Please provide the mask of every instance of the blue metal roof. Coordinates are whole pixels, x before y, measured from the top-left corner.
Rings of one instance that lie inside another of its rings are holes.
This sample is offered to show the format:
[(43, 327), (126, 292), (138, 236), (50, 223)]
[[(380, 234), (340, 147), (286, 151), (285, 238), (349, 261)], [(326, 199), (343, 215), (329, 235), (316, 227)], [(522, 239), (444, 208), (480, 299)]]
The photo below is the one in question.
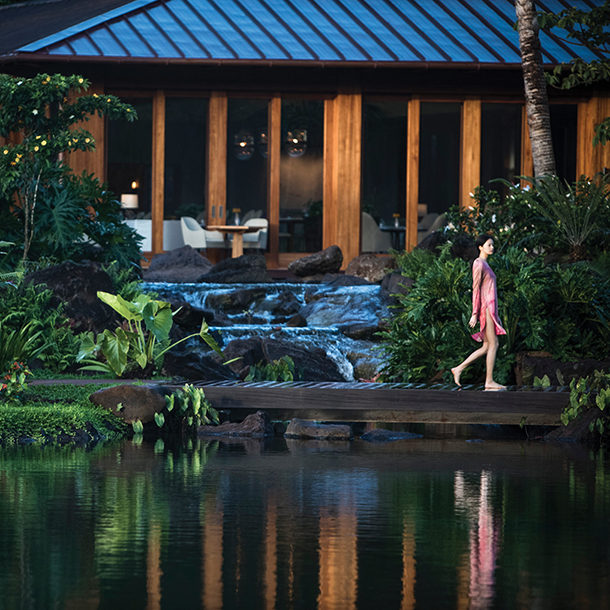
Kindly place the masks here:
[[(13, 55), (106, 59), (163, 61), (326, 62), (373, 62), (382, 64), (435, 62), (465, 64), (520, 64), (518, 33), (512, 28), (516, 18), (513, 0), (135, 0), (115, 9), (19, 48)], [(577, 55), (587, 60), (594, 58), (589, 50), (569, 44), (561, 37), (542, 33), (541, 38), (544, 60), (550, 63), (568, 62)], [(538, 3), (542, 9), (558, 11), (568, 6), (567, 0), (544, 0)], [(570, 0), (570, 4), (591, 8), (592, 0)]]

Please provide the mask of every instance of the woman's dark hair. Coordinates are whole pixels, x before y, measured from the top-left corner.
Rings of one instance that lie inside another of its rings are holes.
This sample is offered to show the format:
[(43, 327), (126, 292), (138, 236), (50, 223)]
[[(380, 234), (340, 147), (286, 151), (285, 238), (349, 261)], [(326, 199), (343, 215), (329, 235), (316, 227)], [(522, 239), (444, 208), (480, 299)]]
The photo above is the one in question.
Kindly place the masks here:
[(492, 236), (488, 234), (480, 234), (475, 241), (475, 246), (478, 248), (482, 246), (489, 240), (493, 240)]

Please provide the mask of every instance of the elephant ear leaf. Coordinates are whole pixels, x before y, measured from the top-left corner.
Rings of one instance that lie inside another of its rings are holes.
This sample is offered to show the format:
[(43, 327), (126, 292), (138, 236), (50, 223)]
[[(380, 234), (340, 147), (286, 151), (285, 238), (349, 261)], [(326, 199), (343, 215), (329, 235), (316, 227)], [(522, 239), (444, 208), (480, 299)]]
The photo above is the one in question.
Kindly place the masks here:
[(214, 338), (209, 332), (209, 327), (207, 323), (203, 319), (199, 335), (204, 342), (212, 349), (219, 354), (223, 355), (222, 350)]
[(127, 365), (127, 354), (129, 350), (129, 339), (125, 331), (119, 328), (115, 335), (106, 329), (104, 332), (104, 337), (101, 344), (102, 351), (113, 371), (120, 377), (124, 372)]
[(114, 295), (106, 292), (98, 291), (97, 294), (98, 298), (111, 307), (127, 320), (138, 320), (142, 319), (137, 307), (133, 304), (128, 302), (119, 295)]
[(158, 303), (151, 301), (144, 308), (142, 313), (145, 324), (147, 328), (155, 337), (159, 342), (168, 338), (173, 322), (171, 307), (159, 307)]

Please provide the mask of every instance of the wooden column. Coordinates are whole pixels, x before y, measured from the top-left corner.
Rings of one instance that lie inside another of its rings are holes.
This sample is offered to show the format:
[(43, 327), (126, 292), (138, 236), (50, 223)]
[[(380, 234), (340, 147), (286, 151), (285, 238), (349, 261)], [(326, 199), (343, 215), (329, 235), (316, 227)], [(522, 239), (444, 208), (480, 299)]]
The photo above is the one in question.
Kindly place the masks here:
[(463, 102), (462, 110), (461, 155), (460, 198), (460, 207), (464, 208), (473, 204), (470, 194), (480, 183), (481, 130), (481, 99), (468, 99)]
[[(529, 134), (529, 128), (527, 118), (527, 111), (524, 104), (522, 108), (521, 133), (521, 160), (520, 171), (521, 175), (533, 177), (534, 173), (532, 150), (531, 142)], [(521, 187), (523, 188), (529, 183), (525, 180), (521, 180)]]
[(577, 148), (577, 165), (576, 172), (577, 178), (583, 175), (591, 178), (605, 167), (610, 167), (610, 144), (593, 147), (593, 140), (595, 133), (595, 126), (608, 116), (610, 108), (610, 100), (606, 98), (595, 97), (586, 102), (578, 103)]
[(153, 100), (152, 175), (152, 247), (153, 254), (163, 252), (164, 195), (165, 153), (165, 96), (163, 91), (156, 91)]
[(406, 231), (405, 242), (406, 250), (410, 252), (417, 244), (418, 205), (419, 201), (419, 165), (420, 143), (420, 99), (414, 98), (408, 102), (407, 146), (406, 187)]
[(279, 267), (279, 231), (280, 187), (280, 164), (281, 142), (281, 95), (275, 94), (270, 101), (268, 112), (268, 159), (267, 163), (268, 177), (267, 191), (268, 195), (267, 210), (267, 216), (269, 223), (269, 252), (266, 257), (269, 267), (275, 268)]
[(335, 244), (342, 249), (344, 260), (343, 269), (354, 258), (360, 254), (361, 242), (360, 238), (361, 212), (361, 146), (362, 124), (362, 97), (359, 91), (345, 91), (338, 94), (334, 100), (325, 101), (325, 119), (324, 196), (323, 242), (325, 248)]
[[(76, 151), (67, 156), (66, 161), (73, 171), (74, 175), (80, 175), (84, 170), (88, 173), (92, 173), (103, 182), (107, 179), (106, 172), (106, 140), (105, 117), (100, 117), (95, 113), (89, 116), (89, 121), (76, 125), (87, 130), (92, 134), (95, 141), (95, 151), (90, 152)], [(81, 92), (78, 96), (87, 95), (104, 95), (104, 84), (101, 82), (92, 83), (87, 92)]]
[(206, 225), (225, 225), (226, 209), (226, 185), (227, 145), (228, 98), (225, 92), (212, 92), (209, 103), (207, 169)]

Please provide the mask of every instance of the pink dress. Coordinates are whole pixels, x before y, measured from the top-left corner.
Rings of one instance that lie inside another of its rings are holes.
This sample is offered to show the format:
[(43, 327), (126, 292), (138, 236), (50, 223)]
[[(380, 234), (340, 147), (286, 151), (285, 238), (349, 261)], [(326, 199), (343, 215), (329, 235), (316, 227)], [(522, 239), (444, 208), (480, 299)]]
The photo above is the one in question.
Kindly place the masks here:
[(496, 335), (505, 335), (506, 333), (499, 320), (498, 311), (497, 299), (496, 276), (486, 261), (478, 257), (474, 262), (472, 271), (473, 273), (473, 314), (479, 318), (480, 327), (480, 331), (472, 335), (473, 339), (480, 342), (484, 340), (485, 336), (486, 316), (486, 310), (489, 308), (494, 325)]

